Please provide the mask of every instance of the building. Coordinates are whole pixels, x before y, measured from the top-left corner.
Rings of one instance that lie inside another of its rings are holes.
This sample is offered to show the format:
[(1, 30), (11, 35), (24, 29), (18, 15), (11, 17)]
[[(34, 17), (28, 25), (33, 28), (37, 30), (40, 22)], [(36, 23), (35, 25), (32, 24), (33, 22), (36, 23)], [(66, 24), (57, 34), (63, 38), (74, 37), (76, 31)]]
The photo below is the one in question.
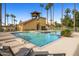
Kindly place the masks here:
[(36, 30), (46, 30), (46, 18), (42, 17), (40, 17), (40, 13), (35, 11), (35, 12), (30, 13), (32, 14), (32, 18), (30, 20), (23, 22), (19, 23), (18, 25), (18, 29), (19, 31), (23, 31)]

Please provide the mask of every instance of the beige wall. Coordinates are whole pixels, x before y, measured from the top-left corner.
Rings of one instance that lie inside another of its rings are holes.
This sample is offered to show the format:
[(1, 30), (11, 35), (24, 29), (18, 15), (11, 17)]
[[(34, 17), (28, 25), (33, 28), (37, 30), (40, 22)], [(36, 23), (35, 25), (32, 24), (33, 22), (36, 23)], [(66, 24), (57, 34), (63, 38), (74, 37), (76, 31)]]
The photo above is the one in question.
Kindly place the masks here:
[(38, 20), (33, 20), (29, 22), (23, 23), (19, 25), (18, 26), (19, 31), (23, 31), (30, 30), (37, 30), (37, 23), (41, 24), (40, 25), (40, 30), (41, 28), (41, 26), (46, 26), (46, 20), (44, 18), (40, 18), (38, 22), (36, 21)]
[(23, 24), (18, 25), (17, 27), (19, 31), (23, 31)]
[(34, 30), (36, 30), (36, 20), (29, 22), (26, 24), (24, 24), (24, 30), (31, 30), (29, 29)]

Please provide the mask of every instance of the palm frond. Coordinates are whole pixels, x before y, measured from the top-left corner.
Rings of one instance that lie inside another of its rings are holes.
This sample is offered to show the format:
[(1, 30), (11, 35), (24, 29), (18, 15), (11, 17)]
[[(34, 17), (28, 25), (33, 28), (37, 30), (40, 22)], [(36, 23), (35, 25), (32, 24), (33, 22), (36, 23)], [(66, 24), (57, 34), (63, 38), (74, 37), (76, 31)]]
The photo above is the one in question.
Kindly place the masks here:
[(40, 7), (44, 7), (44, 4), (40, 3)]

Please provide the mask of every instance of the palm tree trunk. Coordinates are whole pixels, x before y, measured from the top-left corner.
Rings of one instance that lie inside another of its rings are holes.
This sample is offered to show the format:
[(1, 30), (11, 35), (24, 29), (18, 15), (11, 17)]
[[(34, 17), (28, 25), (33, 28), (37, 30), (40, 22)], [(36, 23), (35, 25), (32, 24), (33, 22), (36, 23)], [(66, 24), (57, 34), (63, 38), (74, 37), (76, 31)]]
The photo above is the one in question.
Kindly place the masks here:
[(52, 24), (52, 8), (50, 6), (50, 16), (51, 26)]
[[(74, 31), (76, 31), (76, 27), (75, 22), (76, 24), (75, 15), (75, 11), (74, 12)], [(74, 10), (77, 10), (76, 9), (76, 4), (74, 2)]]
[(42, 16), (42, 10), (43, 8), (41, 6), (41, 18)]
[(14, 25), (14, 20), (12, 16), (12, 25)]
[(13, 19), (13, 23), (15, 26), (15, 19)]
[(63, 3), (61, 4), (62, 8), (61, 13), (62, 14), (61, 17), (61, 30), (63, 30), (63, 26), (62, 22), (63, 18)]
[(54, 3), (53, 5), (53, 23), (54, 21)]
[(62, 14), (62, 17), (61, 17), (63, 20), (63, 2), (62, 4), (62, 12), (61, 10)]
[(6, 2), (5, 5), (5, 29), (6, 27), (5, 32), (7, 30), (6, 21)]
[(6, 27), (7, 25), (6, 30), (8, 30), (8, 15), (7, 17), (6, 24), (7, 22)]
[(6, 25), (6, 2), (5, 4), (5, 27)]
[[(53, 6), (53, 17), (52, 14), (52, 5), (50, 8), (50, 22), (51, 26), (52, 26), (53, 23), (54, 25), (54, 3)], [(51, 29), (52, 31), (52, 28), (54, 29), (54, 27), (52, 27), (51, 27)]]
[(44, 6), (41, 2), (40, 6), (41, 8), (41, 17), (42, 15), (42, 11)]
[(7, 18), (7, 27), (8, 25), (8, 16)]
[(2, 31), (2, 4), (0, 2), (0, 31)]
[(13, 32), (15, 29), (15, 18), (13, 16), (13, 28), (14, 26)]
[(14, 26), (15, 24), (15, 19), (14, 21)]
[(48, 9), (47, 11), (47, 26), (48, 24)]
[(15, 25), (15, 17), (14, 19), (14, 27)]
[(14, 31), (14, 19), (13, 18), (15, 17), (12, 17), (12, 22), (13, 30), (11, 31)]

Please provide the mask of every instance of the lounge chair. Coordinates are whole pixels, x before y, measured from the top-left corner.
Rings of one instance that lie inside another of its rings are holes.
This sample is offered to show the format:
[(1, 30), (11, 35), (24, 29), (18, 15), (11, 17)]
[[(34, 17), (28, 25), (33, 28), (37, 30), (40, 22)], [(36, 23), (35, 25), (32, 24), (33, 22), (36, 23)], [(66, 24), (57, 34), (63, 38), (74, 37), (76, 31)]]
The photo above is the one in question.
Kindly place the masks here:
[(32, 49), (24, 48), (20, 49), (18, 53), (17, 51), (16, 55), (12, 50), (10, 46), (3, 46), (3, 49), (0, 50), (0, 55), (3, 56), (27, 56), (27, 55), (31, 50)]
[(61, 53), (51, 54), (47, 51), (35, 51), (31, 50), (29, 54), (29, 56), (66, 56), (66, 54), (65, 53)]
[(31, 49), (27, 55), (28, 56), (48, 56), (49, 55), (48, 51), (33, 51), (33, 49)]
[(0, 51), (0, 55), (3, 56), (14, 56), (14, 54), (11, 48), (9, 47), (11, 46), (3, 46), (2, 50), (1, 48)]
[(56, 56), (66, 56), (66, 54), (64, 53), (57, 53), (53, 54), (49, 54), (51, 57), (51, 55)]
[(46, 51), (40, 52), (42, 51), (38, 52), (34, 52), (32, 49), (26, 48), (21, 48), (15, 55), (10, 46), (3, 46), (3, 48), (4, 49), (0, 50), (0, 55), (3, 56), (47, 56), (48, 54), (48, 52)]
[(28, 48), (22, 48), (19, 50), (20, 51), (15, 54), (17, 56), (29, 56), (32, 49)]
[(49, 55), (48, 51), (39, 51), (38, 52), (34, 52), (33, 51), (32, 56), (48, 56)]
[(30, 56), (66, 56), (66, 54), (65, 53), (61, 54), (63, 53), (53, 54), (48, 54), (50, 53), (43, 51), (45, 52), (36, 52)]
[(48, 51), (40, 51), (34, 52), (33, 49), (26, 48), (22, 48), (15, 54), (12, 50), (10, 46), (3, 46), (2, 50), (1, 48), (0, 51), (0, 56), (65, 56), (67, 54), (63, 53), (59, 53), (53, 54), (49, 54)]
[(34, 56), (66, 56), (66, 54), (65, 53), (61, 53), (51, 54), (47, 51), (42, 51), (34, 52), (34, 51), (29, 55)]
[(46, 51), (42, 51), (34, 52), (33, 49), (29, 48), (22, 48), (19, 50), (20, 51), (16, 53), (15, 56), (47, 56), (49, 53)]

